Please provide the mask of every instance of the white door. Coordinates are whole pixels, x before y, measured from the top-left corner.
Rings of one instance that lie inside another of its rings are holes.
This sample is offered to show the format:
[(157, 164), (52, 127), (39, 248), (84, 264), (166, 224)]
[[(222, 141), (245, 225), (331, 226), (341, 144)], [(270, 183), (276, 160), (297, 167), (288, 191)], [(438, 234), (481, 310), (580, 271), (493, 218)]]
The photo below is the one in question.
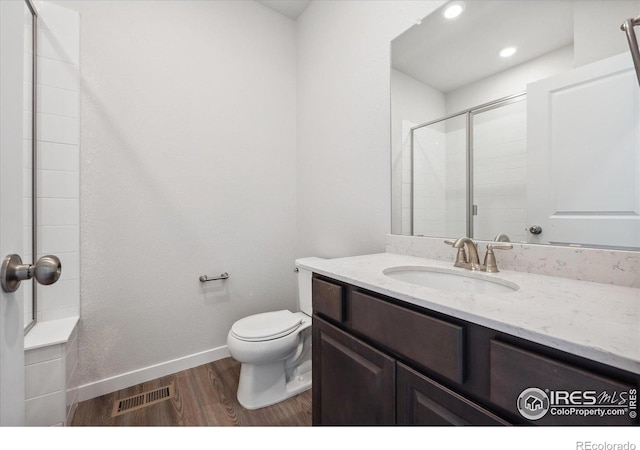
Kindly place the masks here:
[[(23, 128), (23, 26), (24, 1), (0, 1), (0, 259), (12, 253), (23, 255), (23, 211), (22, 189), (23, 167), (22, 162)], [(24, 351), (23, 302), (24, 288), (12, 293), (5, 293), (0, 288), (0, 426), (15, 426), (24, 424)]]
[(542, 229), (540, 234), (529, 233), (529, 242), (540, 243), (591, 245), (614, 247), (640, 248), (640, 93), (630, 54), (622, 54), (528, 85), (528, 181), (527, 194), (529, 205), (527, 228), (537, 225)]

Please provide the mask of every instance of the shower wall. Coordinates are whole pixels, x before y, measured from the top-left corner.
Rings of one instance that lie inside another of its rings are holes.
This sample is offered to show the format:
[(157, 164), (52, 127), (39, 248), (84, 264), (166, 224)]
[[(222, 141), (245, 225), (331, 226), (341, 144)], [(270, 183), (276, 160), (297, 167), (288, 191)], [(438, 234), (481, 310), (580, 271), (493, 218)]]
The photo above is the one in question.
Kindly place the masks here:
[[(39, 13), (37, 45), (37, 129), (38, 162), (37, 167), (38, 254), (35, 259), (45, 254), (55, 254), (61, 259), (62, 275), (55, 284), (48, 286), (37, 285), (38, 304), (37, 313), (38, 322), (25, 337), (25, 424), (32, 426), (64, 425), (71, 418), (77, 401), (76, 392), (73, 388), (77, 385), (78, 341), (75, 327), (80, 310), (79, 284), (79, 162), (80, 108), (79, 49), (80, 19), (77, 12), (46, 2), (39, 1), (35, 3)], [(24, 193), (30, 195), (24, 200), (25, 252), (27, 261), (33, 261), (30, 254), (31, 240), (31, 136), (28, 132), (24, 134)], [(25, 123), (31, 123), (31, 95), (25, 97)], [(26, 52), (31, 52), (31, 36), (25, 36)], [(24, 70), (25, 74), (32, 68), (27, 57)], [(32, 283), (22, 283), (26, 291), (30, 291)], [(25, 84), (25, 92), (30, 92), (31, 84)]]
[(474, 238), (482, 240), (492, 240), (500, 233), (506, 233), (513, 242), (527, 242), (527, 128), (526, 99), (473, 115), (473, 133), (474, 193), (473, 204), (477, 206), (477, 213), (474, 217), (474, 225), (473, 232)]
[(60, 258), (63, 268), (61, 278), (51, 286), (38, 285), (38, 321), (48, 321), (78, 316), (80, 311), (79, 286), (79, 202), (80, 104), (79, 99), (80, 19), (77, 12), (40, 0), (36, 5), (40, 13), (38, 51), (38, 160), (38, 257), (47, 254), (55, 254)]
[[(247, 314), (296, 307), (296, 285), (294, 270), (296, 231), (296, 109), (295, 22), (253, 1), (186, 2), (182, 1), (71, 1), (57, 3), (79, 11), (81, 19), (81, 207), (81, 320), (79, 326), (80, 376), (79, 396), (82, 400), (227, 356), (226, 337), (233, 322)], [(199, 275), (215, 276), (227, 270), (231, 277), (226, 281), (199, 283)]]
[[(38, 246), (36, 259), (46, 254), (56, 254), (61, 260), (63, 271), (60, 280), (53, 285), (45, 287), (37, 285), (38, 304), (37, 321), (50, 321), (79, 315), (79, 136), (80, 132), (79, 105), (79, 18), (77, 13), (50, 3), (39, 1), (35, 3), (39, 11), (37, 53), (37, 128), (38, 166), (37, 177), (38, 227), (37, 232)], [(31, 262), (31, 229), (32, 219), (31, 202), (32, 158), (31, 151), (32, 87), (31, 83), (32, 59), (32, 36), (27, 32), (25, 38), (24, 133), (23, 161), (24, 227), (23, 260)], [(31, 281), (22, 285), (26, 298), (31, 298), (32, 285)], [(25, 304), (25, 314), (32, 311)], [(30, 322), (30, 317), (25, 317), (25, 325)], [(30, 15), (24, 20), (30, 20)]]

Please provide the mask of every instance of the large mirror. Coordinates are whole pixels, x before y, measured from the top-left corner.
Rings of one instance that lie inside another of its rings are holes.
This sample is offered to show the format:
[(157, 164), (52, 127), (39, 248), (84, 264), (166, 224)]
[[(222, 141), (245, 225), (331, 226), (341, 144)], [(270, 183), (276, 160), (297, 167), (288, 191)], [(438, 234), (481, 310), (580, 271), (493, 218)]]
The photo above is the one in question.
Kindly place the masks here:
[(626, 37), (619, 27), (626, 19), (640, 15), (640, 1), (553, 0), (485, 1), (448, 2), (392, 41), (391, 93), (392, 121), (392, 233), (451, 238), (469, 236), (479, 240), (508, 239), (515, 242), (640, 250), (640, 91)]

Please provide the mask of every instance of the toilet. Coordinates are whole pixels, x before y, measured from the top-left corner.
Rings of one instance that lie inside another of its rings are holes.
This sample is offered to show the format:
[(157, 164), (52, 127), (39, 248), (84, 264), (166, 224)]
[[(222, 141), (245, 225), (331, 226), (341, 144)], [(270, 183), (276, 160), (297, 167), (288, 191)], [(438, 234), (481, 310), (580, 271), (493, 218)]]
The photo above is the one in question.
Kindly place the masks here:
[(227, 344), (231, 356), (241, 364), (241, 368), (237, 396), (239, 402), (245, 409), (256, 409), (275, 404), (311, 388), (311, 317), (312, 313), (311, 298), (311, 272), (301, 268), (297, 270), (299, 312), (292, 312), (288, 310), (273, 311), (253, 315), (240, 319), (233, 324), (227, 336)]

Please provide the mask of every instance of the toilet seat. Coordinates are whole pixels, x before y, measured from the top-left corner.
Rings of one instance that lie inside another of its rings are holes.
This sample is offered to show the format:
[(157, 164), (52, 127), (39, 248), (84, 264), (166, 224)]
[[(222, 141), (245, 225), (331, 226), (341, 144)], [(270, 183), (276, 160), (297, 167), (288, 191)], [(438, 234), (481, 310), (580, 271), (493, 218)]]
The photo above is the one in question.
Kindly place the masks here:
[(302, 321), (299, 316), (287, 310), (282, 310), (252, 315), (241, 319), (234, 323), (231, 329), (231, 333), (237, 338), (244, 341), (263, 341), (275, 339), (288, 335), (300, 327)]

